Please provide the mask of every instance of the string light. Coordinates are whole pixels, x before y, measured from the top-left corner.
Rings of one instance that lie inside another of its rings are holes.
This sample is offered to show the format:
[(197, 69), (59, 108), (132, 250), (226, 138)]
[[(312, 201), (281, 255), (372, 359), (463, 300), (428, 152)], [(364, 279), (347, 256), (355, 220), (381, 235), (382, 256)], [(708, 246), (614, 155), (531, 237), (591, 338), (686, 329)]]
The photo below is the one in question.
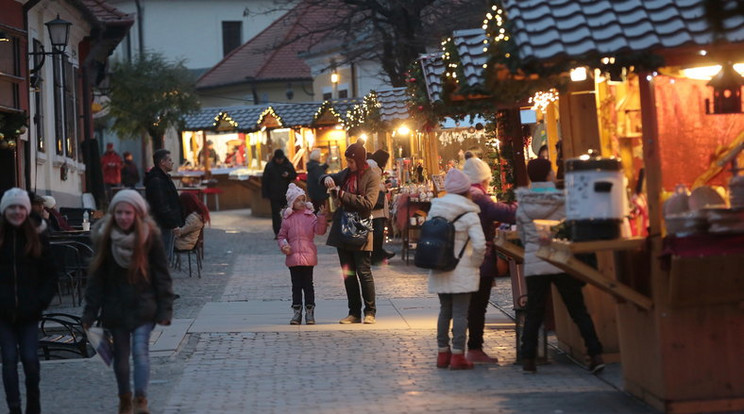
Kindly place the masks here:
[(213, 127), (218, 127), (218, 125), (225, 123), (236, 129), (238, 128), (238, 123), (231, 118), (226, 112), (221, 112), (216, 116), (215, 116), (213, 124)]
[(277, 120), (280, 127), (283, 127), (284, 125), (283, 119), (277, 114), (272, 106), (269, 106), (266, 110), (265, 109), (259, 117), (257, 124), (259, 125), (263, 123), (266, 116), (270, 115), (276, 119)]
[(537, 92), (534, 96), (529, 99), (529, 101), (532, 105), (531, 109), (535, 111), (544, 111), (550, 103), (558, 101), (558, 93), (556, 89), (551, 89), (545, 92), (541, 91)]

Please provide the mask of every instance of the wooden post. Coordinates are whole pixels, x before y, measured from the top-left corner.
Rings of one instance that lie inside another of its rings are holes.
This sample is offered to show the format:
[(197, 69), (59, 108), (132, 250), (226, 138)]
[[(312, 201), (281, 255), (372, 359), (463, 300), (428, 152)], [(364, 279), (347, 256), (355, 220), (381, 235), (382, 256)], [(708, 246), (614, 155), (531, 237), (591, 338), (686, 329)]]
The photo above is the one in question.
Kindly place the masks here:
[(546, 126), (549, 157), (556, 170), (557, 168), (557, 154), (556, 145), (559, 139), (556, 111), (557, 111), (556, 103), (550, 102), (546, 108), (544, 115), (544, 121)]
[(512, 167), (514, 171), (515, 186), (518, 187), (528, 186), (528, 181), (524, 153), (523, 137), (519, 109), (517, 106), (509, 109), (501, 110), (499, 118), (501, 122), (500, 128), (503, 132), (505, 136), (505, 140), (504, 145), (510, 145), (513, 153)]
[(653, 78), (650, 73), (640, 73), (639, 78), (639, 83), (641, 106), (642, 132), (644, 160), (645, 174), (649, 214), (649, 235), (661, 235), (661, 201), (662, 181), (661, 162), (659, 153), (658, 132), (658, 123), (653, 86)]

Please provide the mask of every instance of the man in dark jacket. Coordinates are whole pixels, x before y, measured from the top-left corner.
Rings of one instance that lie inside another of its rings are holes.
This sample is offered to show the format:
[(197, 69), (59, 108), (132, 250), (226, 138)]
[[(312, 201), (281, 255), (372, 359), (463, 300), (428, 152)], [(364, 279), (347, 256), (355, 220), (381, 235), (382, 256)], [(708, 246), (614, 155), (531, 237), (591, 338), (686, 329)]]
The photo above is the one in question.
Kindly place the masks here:
[(146, 198), (150, 206), (152, 214), (161, 230), (164, 248), (169, 261), (172, 257), (175, 236), (172, 230), (183, 225), (181, 206), (178, 191), (168, 173), (173, 170), (173, 161), (168, 150), (160, 149), (153, 153), (154, 166), (145, 176), (144, 183), (146, 190)]
[(307, 164), (307, 188), (309, 197), (316, 212), (319, 211), (320, 206), (324, 205), (329, 196), (326, 187), (320, 183), (320, 177), (325, 174), (329, 164), (325, 163), (321, 164), (320, 161), (321, 153), (319, 149), (314, 149), (309, 156), (310, 159)]
[(129, 152), (124, 152), (124, 163), (121, 171), (122, 185), (129, 188), (134, 188), (139, 180), (139, 173), (137, 167), (133, 161), (133, 155)]
[(272, 216), (272, 223), (275, 239), (281, 227), (281, 219), (280, 212), (286, 203), (286, 192), (289, 184), (295, 180), (297, 175), (293, 165), (286, 158), (284, 153), (281, 149), (277, 149), (271, 161), (265, 167), (262, 178), (262, 196), (270, 200)]

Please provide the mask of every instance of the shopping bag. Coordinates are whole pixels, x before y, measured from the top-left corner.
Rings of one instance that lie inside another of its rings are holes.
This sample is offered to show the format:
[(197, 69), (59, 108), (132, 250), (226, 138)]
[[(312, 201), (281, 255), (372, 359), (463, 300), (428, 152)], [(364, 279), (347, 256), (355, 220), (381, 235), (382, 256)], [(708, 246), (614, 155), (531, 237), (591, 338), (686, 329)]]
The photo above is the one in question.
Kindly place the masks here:
[(110, 334), (100, 327), (90, 327), (86, 332), (88, 340), (98, 356), (107, 366), (111, 365), (113, 358), (113, 343)]

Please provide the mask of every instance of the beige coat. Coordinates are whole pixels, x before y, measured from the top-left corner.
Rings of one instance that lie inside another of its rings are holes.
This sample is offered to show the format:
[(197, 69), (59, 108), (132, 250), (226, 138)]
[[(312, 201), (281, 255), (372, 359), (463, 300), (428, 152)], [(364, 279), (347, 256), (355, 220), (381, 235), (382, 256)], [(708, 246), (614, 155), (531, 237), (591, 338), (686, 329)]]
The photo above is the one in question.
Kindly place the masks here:
[(204, 223), (200, 215), (195, 212), (193, 212), (186, 218), (184, 226), (178, 228), (179, 232), (179, 236), (175, 240), (175, 248), (178, 250), (189, 250), (193, 249), (197, 242), (201, 231), (204, 225)]

